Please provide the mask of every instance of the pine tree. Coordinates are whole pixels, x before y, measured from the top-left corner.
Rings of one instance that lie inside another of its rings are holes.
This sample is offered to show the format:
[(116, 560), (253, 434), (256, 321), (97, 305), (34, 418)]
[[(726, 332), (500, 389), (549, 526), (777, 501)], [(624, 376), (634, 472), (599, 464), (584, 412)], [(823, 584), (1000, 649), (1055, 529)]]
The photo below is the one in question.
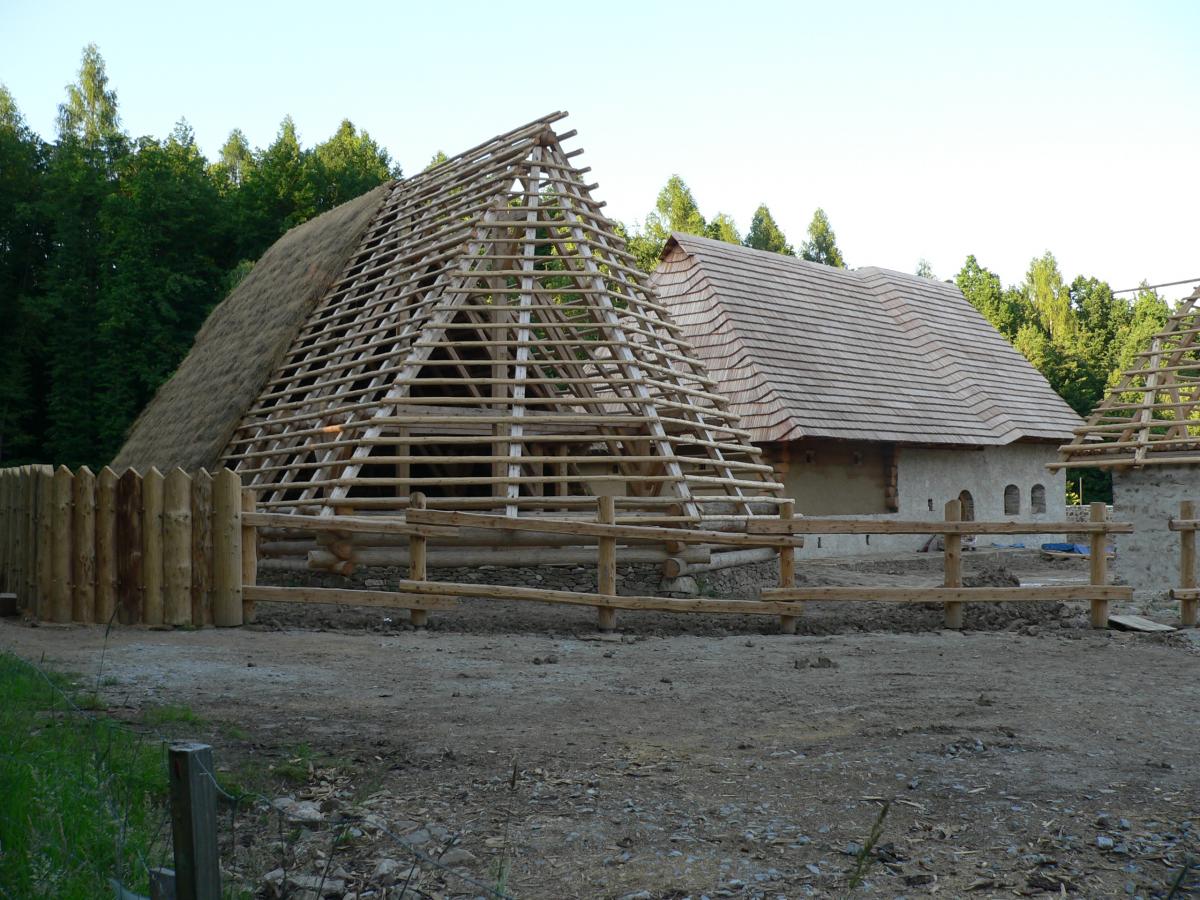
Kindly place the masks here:
[(315, 147), (307, 159), (310, 179), (313, 185), (315, 212), (320, 213), (360, 195), (386, 181), (401, 176), (400, 167), (392, 164), (389, 154), (374, 141), (366, 131), (358, 132), (351, 121), (346, 118), (332, 137)]
[(794, 250), (773, 218), (766, 204), (760, 204), (753, 216), (750, 228), (744, 242), (745, 246), (789, 256), (795, 256)]
[(801, 257), (805, 260), (840, 268), (846, 268), (845, 261), (836, 243), (836, 236), (823, 209), (817, 208), (808, 229), (809, 238), (801, 247)]

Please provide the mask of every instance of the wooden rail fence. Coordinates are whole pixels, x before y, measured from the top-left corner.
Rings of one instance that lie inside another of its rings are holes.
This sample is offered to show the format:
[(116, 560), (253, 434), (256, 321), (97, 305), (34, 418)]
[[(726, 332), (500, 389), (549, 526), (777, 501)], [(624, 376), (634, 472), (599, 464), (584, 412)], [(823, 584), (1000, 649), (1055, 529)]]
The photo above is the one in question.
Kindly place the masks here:
[[(1078, 601), (1090, 603), (1092, 627), (1106, 628), (1109, 602), (1131, 599), (1131, 588), (1107, 585), (1107, 562), (1104, 550), (1107, 534), (1132, 532), (1130, 524), (1108, 522), (1104, 504), (1093, 504), (1088, 523), (962, 522), (959, 500), (948, 502), (942, 522), (863, 519), (796, 518), (790, 502), (781, 505), (779, 518), (750, 519), (744, 533), (614, 523), (612, 498), (599, 497), (595, 519), (522, 518), (428, 509), (423, 494), (413, 494), (404, 521), (348, 516), (320, 517), (248, 512), (242, 519), (247, 528), (285, 528), (336, 533), (371, 532), (408, 537), (411, 562), (409, 577), (398, 582), (396, 591), (370, 591), (307, 587), (246, 586), (248, 600), (373, 605), (411, 609), (414, 623), (423, 624), (429, 610), (452, 607), (458, 597), (532, 601), (596, 607), (600, 630), (614, 629), (618, 610), (629, 610), (772, 615), (780, 618), (781, 630), (792, 634), (805, 601), (868, 601), (944, 603), (947, 628), (962, 628), (965, 602)], [(595, 540), (598, 547), (597, 592), (585, 592), (489, 584), (430, 581), (425, 560), (429, 540), (454, 535), (461, 529), (485, 529), (513, 534), (530, 532)], [(723, 545), (744, 548), (776, 548), (780, 564), (779, 587), (762, 590), (760, 600), (744, 600), (621, 595), (617, 593), (618, 540), (625, 545), (638, 543)], [(798, 587), (795, 583), (795, 550), (803, 545), (803, 534), (868, 534), (879, 533), (941, 534), (946, 544), (942, 587)], [(1092, 548), (1090, 584), (1034, 587), (963, 587), (961, 543), (964, 534), (1037, 534), (1068, 530), (1089, 533)]]
[(119, 475), (108, 466), (95, 475), (86, 466), (73, 472), (66, 467), (24, 466), (0, 470), (0, 591), (15, 595), (17, 608), (47, 622), (110, 623), (174, 626), (241, 625), (245, 619), (241, 586), (254, 581), (253, 566), (249, 572), (243, 549), (242, 506), (253, 506), (253, 492), (243, 491), (238, 475), (231, 471), (187, 473), (177, 468), (164, 476), (154, 468), (143, 475), (131, 469)]

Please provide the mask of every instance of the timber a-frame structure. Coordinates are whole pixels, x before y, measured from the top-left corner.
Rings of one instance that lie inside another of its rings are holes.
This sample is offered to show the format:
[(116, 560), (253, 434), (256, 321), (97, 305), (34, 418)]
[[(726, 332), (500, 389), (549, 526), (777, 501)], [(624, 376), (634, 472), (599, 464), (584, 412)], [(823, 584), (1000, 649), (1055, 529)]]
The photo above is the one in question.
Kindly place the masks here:
[(1068, 444), (1060, 447), (1061, 461), (1051, 465), (1055, 468), (1122, 468), (1172, 464), (1179, 465), (1200, 464), (1200, 295), (1198, 287), (1168, 319), (1167, 326), (1153, 337), (1149, 348), (1136, 354), (1134, 367), (1123, 372), (1119, 381)]
[(556, 113), (497, 137), (406, 180), (393, 182), (340, 275), (318, 300), (250, 408), (244, 411), (221, 458), (258, 491), (260, 507), (306, 513), (402, 513), (413, 491), (426, 493), (430, 508), (501, 512), (509, 516), (594, 512), (597, 494), (615, 495), (618, 520), (687, 522), (775, 515), (781, 489), (753, 446), (625, 247), (615, 222), (605, 217), (574, 160), (581, 151), (561, 147), (575, 132), (557, 134), (552, 126), (566, 114)]

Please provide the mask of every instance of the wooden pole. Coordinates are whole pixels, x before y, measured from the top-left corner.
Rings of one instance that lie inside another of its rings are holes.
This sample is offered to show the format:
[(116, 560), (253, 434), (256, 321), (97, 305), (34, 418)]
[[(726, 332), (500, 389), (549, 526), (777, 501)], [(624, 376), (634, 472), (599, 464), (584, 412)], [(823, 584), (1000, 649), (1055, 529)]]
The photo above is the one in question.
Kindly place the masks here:
[(70, 623), (72, 614), (72, 596), (71, 573), (72, 559), (71, 536), (71, 513), (74, 475), (64, 466), (60, 466), (53, 475), (52, 538), (52, 567), (51, 620), (57, 623)]
[[(241, 574), (243, 586), (254, 586), (257, 582), (258, 552), (258, 534), (255, 526), (243, 524), (241, 532), (242, 554), (242, 567)], [(241, 489), (241, 512), (246, 513), (254, 513), (256, 506), (256, 491), (249, 487)], [(255, 601), (246, 599), (243, 595), (243, 621), (250, 624), (256, 620)]]
[(169, 783), (175, 874), (176, 900), (220, 900), (221, 894), (217, 834), (215, 769), (210, 745), (192, 742), (171, 744), (168, 749)]
[[(790, 588), (795, 587), (795, 549), (789, 545), (780, 545), (778, 552), (779, 556), (780, 588)], [(780, 619), (780, 632), (786, 634), (795, 634), (797, 629), (797, 616), (791, 615), (782, 615)], [(791, 520), (794, 516), (794, 501), (788, 500), (780, 504), (778, 514), (780, 519)], [(801, 604), (797, 604), (798, 612)]]
[(191, 594), (192, 578), (191, 544), (192, 540), (191, 501), (191, 478), (180, 468), (174, 468), (166, 477), (163, 489), (162, 536), (163, 572), (163, 622), (173, 626), (190, 625), (192, 621)]
[(53, 555), (54, 533), (53, 526), (54, 504), (54, 486), (53, 469), (47, 466), (40, 469), (38, 479), (37, 561), (37, 597), (35, 613), (40, 619), (53, 620), (52, 596), (54, 579), (53, 568)]
[(116, 527), (117, 514), (116, 503), (117, 475), (113, 469), (105, 466), (97, 476), (95, 529), (96, 565), (96, 580), (94, 621), (103, 624), (111, 622), (115, 613), (117, 600)]
[[(598, 542), (598, 593), (611, 596), (616, 594), (616, 537), (599, 537)], [(615, 498), (610, 495), (602, 495), (597, 498), (598, 502), (597, 522), (604, 524), (615, 524)], [(610, 606), (601, 606), (597, 608), (599, 630), (603, 632), (611, 632), (616, 628), (617, 612), (615, 608)]]
[(15, 578), (15, 563), (14, 546), (15, 530), (13, 526), (15, 518), (13, 491), (16, 469), (0, 469), (0, 592), (13, 592), (12, 588)]
[(142, 478), (135, 469), (127, 469), (118, 479), (116, 494), (117, 522), (116, 529), (117, 606), (118, 621), (122, 624), (139, 624), (143, 621), (142, 510)]
[(221, 469), (213, 479), (213, 608), (214, 624), (219, 627), (231, 627), (243, 624), (241, 580), (242, 570), (241, 525), (241, 484), (239, 476), (229, 469)]
[(28, 614), (36, 609), (37, 597), (37, 538), (38, 470), (36, 466), (25, 466), (25, 487), (23, 500), (25, 517), (24, 527), (25, 545), (24, 582), (22, 600), (22, 607)]
[(73, 556), (73, 598), (72, 618), (74, 622), (89, 623), (94, 621), (95, 606), (96, 540), (95, 522), (96, 478), (87, 466), (80, 468), (74, 477), (72, 534)]
[(149, 625), (163, 625), (163, 502), (164, 480), (160, 471), (153, 467), (143, 477), (142, 493), (143, 507), (143, 532), (144, 622)]
[[(1189, 529), (1180, 532), (1181, 543), (1180, 556), (1180, 587), (1184, 589), (1194, 589), (1196, 585), (1196, 530)], [(1194, 599), (1182, 599), (1180, 607), (1181, 627), (1194, 627), (1197, 623), (1198, 600)], [(1196, 505), (1194, 501), (1182, 501), (1180, 505), (1180, 519), (1191, 520), (1195, 519), (1195, 509)]]
[[(945, 534), (943, 538), (944, 544), (944, 587), (962, 587), (961, 534)], [(960, 602), (945, 602), (944, 607), (945, 628), (958, 630), (963, 627), (964, 613), (964, 604)], [(962, 514), (962, 505), (959, 499), (946, 502), (944, 518), (946, 522), (960, 522)]]
[(212, 506), (213, 486), (211, 474), (206, 470), (200, 469), (192, 476), (191, 517), (192, 526), (191, 543), (192, 573), (191, 596), (191, 622), (196, 627), (213, 624), (212, 591), (212, 563), (213, 555), (212, 532)]
[[(422, 535), (412, 535), (409, 539), (409, 580), (423, 582), (427, 580), (427, 538)], [(425, 628), (428, 623), (428, 610), (414, 608), (409, 611), (411, 624), (416, 628)], [(425, 509), (427, 501), (425, 494), (420, 492), (415, 492), (410, 494), (408, 510)]]
[[(1101, 586), (1107, 584), (1107, 559), (1106, 555), (1107, 533), (1099, 531), (1092, 533), (1090, 541), (1090, 585)], [(1095, 629), (1104, 629), (1108, 627), (1109, 601), (1104, 599), (1091, 600), (1091, 627)], [(1103, 522), (1107, 519), (1105, 502), (1092, 502), (1090, 506), (1090, 521), (1094, 523)]]

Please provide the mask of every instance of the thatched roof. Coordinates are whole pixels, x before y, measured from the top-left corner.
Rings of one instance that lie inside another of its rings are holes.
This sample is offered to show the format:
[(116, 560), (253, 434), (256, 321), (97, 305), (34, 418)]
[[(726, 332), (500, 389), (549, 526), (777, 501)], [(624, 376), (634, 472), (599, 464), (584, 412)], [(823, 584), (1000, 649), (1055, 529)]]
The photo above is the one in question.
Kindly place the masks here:
[(1154, 336), (1087, 420), (1086, 426), (1076, 428), (1072, 442), (1060, 448), (1063, 461), (1051, 467), (1123, 468), (1165, 464), (1200, 465), (1200, 286), (1169, 317), (1166, 327)]
[(973, 308), (954, 285), (877, 268), (845, 270), (684, 234), (673, 235), (653, 280), (662, 302), (667, 305), (756, 443), (811, 437), (961, 446), (1002, 445), (1018, 440), (1063, 441), (1081, 421), (1035, 368)]
[(113, 462), (114, 468), (132, 467), (145, 471), (153, 465), (164, 471), (177, 466), (189, 470), (214, 467), (246, 408), (253, 402), (315, 304), (339, 276), (390, 188), (385, 184), (287, 232), (264, 255), (225, 300), (215, 308), (202, 327), (191, 351), (133, 424), (126, 441)]

